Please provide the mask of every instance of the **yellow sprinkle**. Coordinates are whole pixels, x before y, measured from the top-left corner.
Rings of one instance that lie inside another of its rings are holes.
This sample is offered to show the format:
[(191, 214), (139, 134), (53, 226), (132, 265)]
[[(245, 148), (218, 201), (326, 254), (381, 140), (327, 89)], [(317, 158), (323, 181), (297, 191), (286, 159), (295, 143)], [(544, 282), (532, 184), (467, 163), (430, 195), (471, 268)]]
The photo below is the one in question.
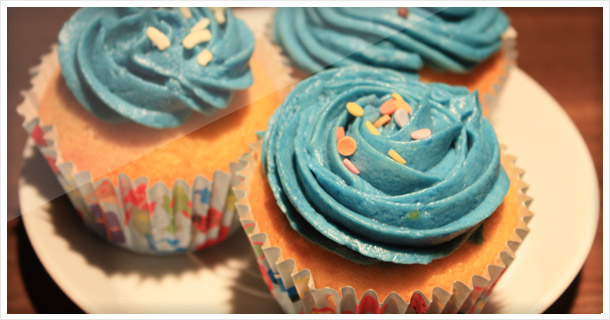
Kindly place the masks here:
[(380, 135), (380, 133), (376, 127), (369, 121), (366, 121), (365, 124), (370, 133), (374, 135)]
[(214, 16), (218, 23), (222, 25), (223, 24), (226, 22), (226, 19), (224, 11), (225, 11), (225, 8), (221, 7), (216, 7), (214, 8), (209, 8), (214, 12)]
[(166, 35), (158, 29), (154, 27), (150, 26), (146, 29), (146, 33), (148, 37), (153, 43), (153, 44), (157, 46), (159, 50), (163, 50), (167, 49), (170, 45), (170, 41)]
[(396, 100), (395, 103), (396, 108), (399, 109), (403, 109), (409, 113), (413, 112), (412, 111), (412, 108), (406, 101), (402, 100)]
[(205, 49), (198, 55), (197, 60), (200, 65), (205, 66), (212, 60), (213, 56), (211, 52), (207, 49)]
[(211, 40), (212, 36), (210, 31), (206, 29), (202, 29), (204, 30), (199, 30), (192, 32), (185, 37), (182, 43), (183, 46), (187, 49), (191, 49), (196, 45), (202, 42), (206, 42), (210, 40)]
[(394, 160), (402, 164), (406, 164), (406, 160), (403, 159), (395, 150), (391, 149), (388, 151), (388, 155)]
[(404, 100), (401, 95), (397, 93), (396, 92), (392, 93), (392, 95), (393, 99), (398, 100), (404, 101)]
[(186, 7), (180, 7), (179, 9), (183, 16), (184, 15), (187, 19), (192, 17), (192, 14), (190, 8)]
[(348, 102), (346, 105), (347, 111), (351, 114), (356, 117), (361, 117), (364, 113), (364, 111), (362, 107), (356, 103), (354, 102)]
[(210, 24), (210, 20), (207, 18), (201, 18), (190, 30), (190, 32), (194, 32), (194, 31), (206, 29), (209, 25)]

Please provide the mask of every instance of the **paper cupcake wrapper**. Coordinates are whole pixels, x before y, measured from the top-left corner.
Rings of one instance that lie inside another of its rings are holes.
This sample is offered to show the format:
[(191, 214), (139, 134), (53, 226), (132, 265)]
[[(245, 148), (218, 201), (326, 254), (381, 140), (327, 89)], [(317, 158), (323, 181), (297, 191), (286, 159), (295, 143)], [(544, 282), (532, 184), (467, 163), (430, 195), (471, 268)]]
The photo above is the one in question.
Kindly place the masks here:
[(119, 175), (118, 185), (114, 185), (108, 177), (94, 181), (89, 171), (78, 170), (73, 163), (63, 159), (58, 147), (58, 136), (53, 126), (42, 124), (38, 116), (38, 107), (46, 86), (54, 70), (58, 67), (57, 46), (53, 45), (50, 53), (42, 56), (40, 64), (32, 69), (31, 89), (23, 93), (24, 100), (16, 109), (24, 118), (23, 126), (49, 164), (67, 195), (86, 226), (100, 236), (113, 244), (139, 253), (152, 254), (161, 254), (190, 251), (210, 246), (222, 241), (239, 226), (235, 210), (235, 196), (231, 188), (239, 182), (239, 178), (235, 173), (246, 163), (242, 161), (231, 163), (229, 172), (215, 171), (211, 179), (198, 175), (191, 184), (181, 179), (177, 180), (170, 189), (163, 182), (149, 186), (147, 177), (131, 178), (124, 174)]
[(497, 106), (498, 102), (498, 98), (507, 81), (510, 74), (510, 70), (516, 66), (518, 54), (517, 47), (517, 31), (511, 26), (502, 34), (503, 44), (501, 50), (502, 54), (502, 58), (504, 61), (504, 71), (498, 78), (497, 82), (492, 85), (491, 91), (482, 95), (482, 103), (491, 110)]
[(502, 153), (504, 167), (510, 177), (515, 177), (513, 182), (519, 191), (517, 200), (520, 205), (518, 223), (510, 239), (498, 254), (493, 264), (489, 265), (483, 274), (472, 275), (471, 285), (458, 281), (454, 282), (451, 293), (439, 287), (433, 288), (431, 297), (417, 290), (410, 296), (404, 297), (394, 292), (381, 302), (374, 288), (367, 290), (359, 298), (352, 287), (347, 286), (337, 290), (332, 288), (316, 288), (314, 280), (316, 276), (307, 269), (297, 269), (294, 260), (282, 258), (282, 249), (269, 242), (267, 234), (261, 232), (252, 214), (248, 197), (250, 184), (256, 164), (255, 153), (260, 155), (262, 140), (252, 146), (253, 151), (243, 158), (247, 163), (237, 174), (241, 177), (242, 183), (233, 188), (237, 199), (237, 210), (241, 224), (249, 239), (256, 256), (261, 273), (272, 294), (286, 312), (291, 313), (428, 313), (480, 313), (499, 278), (514, 259), (516, 251), (529, 231), (528, 224), (533, 215), (528, 208), (532, 198), (524, 194), (528, 187), (521, 179), (524, 171), (514, 166), (515, 158)]

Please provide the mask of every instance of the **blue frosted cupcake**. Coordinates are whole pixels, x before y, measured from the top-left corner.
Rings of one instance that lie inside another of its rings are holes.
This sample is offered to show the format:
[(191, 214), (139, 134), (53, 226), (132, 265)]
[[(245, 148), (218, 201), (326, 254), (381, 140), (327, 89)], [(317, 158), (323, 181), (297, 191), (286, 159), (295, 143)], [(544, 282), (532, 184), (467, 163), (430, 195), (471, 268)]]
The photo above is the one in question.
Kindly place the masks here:
[(467, 88), (413, 81), (399, 73), (383, 69), (356, 66), (323, 71), (299, 83), (274, 114), (250, 167), (242, 170), (246, 181), (237, 194), (242, 225), (248, 234), (270, 287), (285, 309), (292, 312), (334, 313), (475, 312), (481, 308), (499, 276), (513, 258), (506, 242), (521, 239), (514, 230), (524, 227), (523, 185), (510, 157), (503, 155), (492, 127), (484, 117), (476, 94), (469, 93)]
[(44, 58), (33, 81), (34, 87), (19, 110), (26, 120), (24, 125), (44, 154), (86, 226), (111, 243), (136, 252), (158, 254), (191, 251), (214, 245), (224, 240), (238, 224), (235, 214), (234, 197), (230, 188), (237, 180), (234, 174), (240, 157), (249, 150), (248, 144), (256, 140), (255, 132), (264, 129), (268, 118), (280, 101), (272, 77), (277, 71), (266, 68), (269, 51), (256, 44), (253, 32), (227, 8), (84, 8), (78, 10), (64, 25), (58, 37), (59, 47)]
[(297, 68), (309, 75), (330, 67), (367, 66), (392, 69), (426, 82), (439, 82), (467, 86), (471, 92), (478, 88), (482, 96), (496, 92), (503, 81), (508, 69), (515, 61), (514, 41), (515, 33), (510, 27), (508, 17), (499, 8), (278, 8), (274, 20), (274, 38)]

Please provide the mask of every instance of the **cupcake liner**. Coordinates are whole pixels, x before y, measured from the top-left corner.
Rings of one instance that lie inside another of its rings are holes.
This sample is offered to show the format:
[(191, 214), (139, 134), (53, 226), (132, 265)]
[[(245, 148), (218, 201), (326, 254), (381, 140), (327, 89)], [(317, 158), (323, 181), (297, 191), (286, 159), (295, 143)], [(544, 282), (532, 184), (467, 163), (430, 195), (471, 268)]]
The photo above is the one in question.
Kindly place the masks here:
[(264, 43), (265, 54), (268, 55), (267, 59), (261, 59), (260, 61), (266, 70), (272, 70), (274, 71), (272, 80), (276, 87), (289, 92), (301, 78), (295, 77), (292, 73), (290, 60), (283, 53), (282, 48), (269, 39), (272, 25), (273, 13), (274, 8), (233, 8), (235, 16), (243, 20), (248, 26), (254, 34), (256, 39), (261, 41), (257, 41), (257, 47), (260, 43)]
[[(51, 167), (66, 194), (86, 226), (100, 236), (113, 244), (139, 253), (150, 254), (162, 254), (197, 250), (221, 242), (239, 226), (234, 206), (235, 198), (231, 187), (240, 182), (236, 173), (244, 164), (240, 161), (231, 163), (228, 172), (216, 170), (210, 179), (203, 176), (196, 176), (192, 182), (179, 179), (170, 187), (161, 182), (149, 185), (147, 177), (129, 177), (124, 174), (119, 175), (117, 186), (108, 178), (93, 180), (89, 171), (76, 168), (75, 164), (63, 159), (60, 153), (58, 135), (53, 125), (44, 125), (38, 117), (38, 106), (48, 82), (58, 67), (57, 45), (52, 45), (50, 53), (42, 56), (40, 64), (32, 68), (31, 89), (22, 93), (24, 100), (17, 108), (17, 112), (24, 117), (23, 126)], [(278, 53), (264, 45), (263, 54), (271, 58), (261, 61), (266, 70), (274, 70), (273, 88), (288, 88), (295, 82), (288, 75), (288, 71), (272, 64), (276, 60), (273, 56)]]
[(498, 77), (497, 81), (493, 84), (490, 92), (482, 94), (482, 103), (491, 109), (495, 108), (498, 102), (498, 98), (510, 74), (510, 70), (517, 65), (517, 61), (518, 53), (516, 45), (517, 41), (517, 32), (511, 25), (502, 35), (503, 44), (501, 49), (501, 53), (504, 65), (504, 72)]
[(291, 313), (458, 313), (480, 313), (498, 280), (514, 259), (516, 251), (529, 231), (527, 224), (533, 215), (528, 208), (532, 198), (524, 194), (528, 186), (520, 179), (525, 171), (514, 166), (515, 158), (503, 152), (506, 148), (502, 147), (502, 164), (518, 190), (517, 201), (520, 205), (518, 223), (510, 239), (497, 255), (493, 264), (488, 265), (483, 274), (473, 275), (470, 284), (458, 281), (454, 282), (451, 293), (439, 287), (433, 288), (431, 296), (426, 296), (422, 291), (415, 291), (410, 297), (403, 297), (393, 291), (382, 302), (374, 289), (366, 290), (359, 298), (353, 288), (348, 286), (337, 290), (332, 288), (316, 288), (315, 277), (308, 269), (298, 269), (294, 260), (283, 258), (281, 249), (270, 243), (266, 234), (261, 232), (252, 214), (248, 197), (251, 181), (256, 164), (255, 158), (261, 153), (262, 139), (251, 146), (252, 151), (241, 160), (247, 162), (237, 174), (241, 177), (242, 183), (233, 188), (237, 199), (236, 206), (240, 222), (249, 239), (256, 256), (262, 274), (272, 294), (286, 312)]
[(38, 106), (46, 85), (57, 66), (57, 46), (53, 45), (50, 53), (43, 56), (40, 64), (32, 69), (31, 89), (23, 93), (24, 100), (16, 109), (24, 118), (23, 126), (35, 142), (38, 148), (51, 167), (57, 178), (85, 225), (97, 234), (115, 245), (140, 253), (158, 254), (197, 250), (224, 240), (238, 225), (236, 221), (234, 202), (235, 198), (231, 190), (232, 185), (238, 183), (238, 177), (234, 174), (241, 168), (239, 163), (231, 163), (230, 172), (215, 171), (211, 180), (198, 175), (191, 185), (183, 180), (177, 180), (171, 189), (159, 182), (149, 187), (147, 177), (132, 179), (124, 174), (119, 175), (118, 185), (114, 185), (108, 177), (94, 181), (89, 171), (79, 171), (72, 162), (63, 160), (59, 151), (57, 134), (53, 126), (43, 125), (38, 117)]

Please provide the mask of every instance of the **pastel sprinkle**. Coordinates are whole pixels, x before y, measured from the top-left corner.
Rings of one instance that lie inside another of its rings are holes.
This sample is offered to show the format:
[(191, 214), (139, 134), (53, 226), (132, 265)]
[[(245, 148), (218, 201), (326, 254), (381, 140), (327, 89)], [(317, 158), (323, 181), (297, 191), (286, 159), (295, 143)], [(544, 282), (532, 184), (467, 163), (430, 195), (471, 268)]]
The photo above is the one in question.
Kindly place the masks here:
[(395, 105), (397, 109), (403, 109), (410, 113), (412, 112), (412, 108), (406, 101), (402, 100), (395, 100)]
[(379, 127), (384, 125), (390, 121), (391, 119), (392, 118), (388, 115), (384, 115), (382, 116), (374, 122), (374, 126), (378, 128)]
[(418, 219), (420, 215), (420, 211), (419, 210), (415, 210), (410, 212), (406, 215), (409, 220), (414, 220)]
[(431, 135), (431, 130), (426, 128), (422, 129), (420, 129), (415, 131), (411, 133), (411, 138), (415, 140), (425, 139)]
[(404, 109), (398, 109), (394, 114), (393, 116), (396, 123), (400, 128), (404, 127), (409, 121), (409, 116), (408, 112)]
[(406, 18), (408, 15), (408, 9), (405, 7), (399, 7), (398, 10), (398, 15), (403, 18)]
[(179, 9), (183, 16), (184, 15), (187, 19), (192, 17), (192, 14), (190, 8), (186, 7), (180, 7)]
[(182, 43), (183, 46), (187, 49), (191, 49), (196, 45), (202, 42), (206, 42), (210, 40), (211, 40), (212, 36), (210, 31), (206, 29), (202, 29), (204, 30), (197, 30), (193, 32), (192, 32), (185, 37)]
[(372, 135), (380, 135), (380, 133), (376, 127), (369, 121), (366, 121), (365, 124), (367, 128)]
[(345, 137), (345, 131), (343, 127), (337, 127), (336, 132), (336, 138), (338, 142), (341, 138)]
[(361, 117), (364, 113), (364, 111), (362, 107), (356, 103), (354, 102), (348, 102), (346, 105), (347, 111), (351, 114), (356, 117)]
[(404, 101), (404, 100), (401, 95), (395, 92), (391, 94), (393, 95), (392, 96), (394, 100), (399, 100)]
[(344, 157), (343, 162), (347, 169), (351, 171), (351, 172), (355, 174), (359, 174), (360, 172), (358, 169), (349, 159), (345, 158)]
[(395, 103), (393, 99), (389, 99), (382, 103), (380, 110), (381, 114), (385, 115), (389, 115), (393, 114), (396, 110), (397, 109), (395, 105)]
[(394, 160), (402, 164), (406, 164), (406, 160), (403, 159), (395, 150), (391, 149), (388, 151), (388, 155)]
[(209, 8), (214, 12), (214, 16), (218, 23), (222, 25), (223, 24), (226, 22), (225, 12), (225, 8), (221, 7), (215, 7), (213, 8)]
[(205, 49), (198, 55), (197, 60), (197, 61), (201, 66), (205, 66), (212, 60), (213, 56), (211, 52), (207, 49)]
[(357, 143), (354, 138), (347, 136), (343, 136), (337, 143), (337, 149), (340, 154), (344, 156), (348, 156), (353, 155), (357, 148)]
[(171, 44), (169, 39), (165, 34), (155, 27), (150, 26), (146, 29), (146, 33), (148, 37), (158, 49), (163, 51), (163, 50), (167, 49), (170, 45)]
[(190, 32), (194, 32), (194, 31), (206, 29), (209, 25), (210, 24), (210, 20), (207, 18), (201, 18), (190, 30)]

